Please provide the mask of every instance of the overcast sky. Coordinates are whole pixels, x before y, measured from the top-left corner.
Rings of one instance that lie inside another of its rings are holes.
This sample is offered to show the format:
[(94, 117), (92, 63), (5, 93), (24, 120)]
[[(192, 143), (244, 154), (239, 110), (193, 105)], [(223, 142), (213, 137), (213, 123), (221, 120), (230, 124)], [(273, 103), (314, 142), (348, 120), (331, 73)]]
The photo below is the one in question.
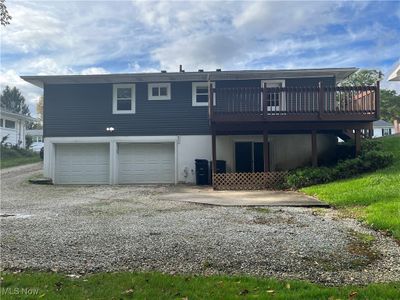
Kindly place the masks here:
[[(158, 71), (162, 69), (177, 71), (181, 63), (187, 72), (199, 69), (212, 70), (219, 68), (224, 70), (253, 69), (343, 67), (355, 67), (382, 70), (386, 76), (400, 58), (400, 1), (361, 2), (297, 1), (292, 2), (234, 1), (227, 2), (207, 1), (180, 2), (152, 1), (141, 2), (129, 1), (15, 1), (6, 0), (6, 4), (12, 19), (10, 25), (1, 28), (1, 85), (16, 86), (21, 89), (30, 106), (31, 111), (35, 116), (34, 105), (42, 91), (21, 80), (19, 75), (78, 74), (89, 74)], [(399, 84), (383, 82), (383, 86), (400, 91)]]

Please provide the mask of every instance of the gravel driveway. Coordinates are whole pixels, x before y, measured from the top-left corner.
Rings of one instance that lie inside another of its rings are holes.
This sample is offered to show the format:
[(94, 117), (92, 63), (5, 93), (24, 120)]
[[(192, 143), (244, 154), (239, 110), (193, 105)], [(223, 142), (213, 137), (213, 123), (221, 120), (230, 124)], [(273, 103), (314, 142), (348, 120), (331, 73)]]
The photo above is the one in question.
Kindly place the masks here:
[(161, 195), (174, 187), (162, 186), (45, 186), (29, 184), (27, 179), (38, 172), (34, 168), (22, 169), (2, 174), (1, 199), (1, 264), (3, 269), (35, 269), (79, 273), (120, 270), (151, 270), (174, 273), (267, 275), (282, 278), (299, 278), (327, 284), (380, 282), (400, 279), (400, 247), (390, 238), (370, 230), (353, 220), (339, 218), (334, 210), (324, 209), (276, 207), (270, 208), (213, 207), (190, 203), (161, 200)]

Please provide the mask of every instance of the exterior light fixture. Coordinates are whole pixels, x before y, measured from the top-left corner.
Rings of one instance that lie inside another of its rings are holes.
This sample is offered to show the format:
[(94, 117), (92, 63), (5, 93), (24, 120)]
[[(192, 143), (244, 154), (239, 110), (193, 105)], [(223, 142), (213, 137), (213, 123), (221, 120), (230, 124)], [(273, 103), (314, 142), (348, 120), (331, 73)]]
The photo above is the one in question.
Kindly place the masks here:
[(113, 132), (115, 130), (114, 127), (108, 127), (105, 129), (109, 132)]

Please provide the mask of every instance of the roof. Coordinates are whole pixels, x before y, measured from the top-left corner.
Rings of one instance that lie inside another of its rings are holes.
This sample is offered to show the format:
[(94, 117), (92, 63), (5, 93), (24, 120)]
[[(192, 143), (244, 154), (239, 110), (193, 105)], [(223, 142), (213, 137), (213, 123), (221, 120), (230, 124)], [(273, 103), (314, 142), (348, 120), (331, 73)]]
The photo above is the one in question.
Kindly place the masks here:
[(388, 122), (384, 120), (378, 120), (373, 122), (373, 127), (393, 127), (393, 124)]
[(389, 76), (388, 79), (388, 81), (400, 81), (400, 62), (397, 66)]
[(27, 130), (26, 132), (28, 135), (35, 136), (42, 136), (43, 134), (43, 130), (41, 129), (29, 129), (31, 130)]
[(310, 69), (293, 69), (271, 70), (248, 70), (226, 71), (183, 72), (175, 72), (169, 73), (165, 72), (155, 73), (136, 73), (114, 74), (84, 75), (52, 75), (30, 76), (21, 76), (22, 79), (39, 87), (43, 88), (44, 84), (71, 84), (84, 83), (88, 84), (105, 83), (143, 82), (183, 81), (195, 81), (249, 79), (274, 79), (306, 77), (335, 77), (338, 82), (344, 79), (359, 69), (352, 67), (350, 68), (332, 68)]
[(3, 118), (3, 116), (12, 118), (19, 119), (27, 121), (31, 121), (32, 122), (36, 121), (36, 119), (32, 117), (21, 114), (8, 111), (7, 111), (3, 109), (0, 110), (0, 114)]

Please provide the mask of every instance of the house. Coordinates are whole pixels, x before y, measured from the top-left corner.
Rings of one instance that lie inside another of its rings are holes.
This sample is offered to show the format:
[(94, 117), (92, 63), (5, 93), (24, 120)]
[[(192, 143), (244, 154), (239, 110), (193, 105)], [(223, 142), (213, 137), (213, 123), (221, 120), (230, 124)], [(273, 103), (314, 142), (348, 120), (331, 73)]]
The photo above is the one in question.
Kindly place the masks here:
[(392, 123), (382, 120), (378, 120), (373, 122), (373, 137), (381, 137), (394, 134), (394, 127)]
[(43, 130), (41, 129), (30, 129), (32, 130), (27, 130), (26, 134), (32, 137), (32, 142), (34, 143), (38, 143), (43, 142)]
[[(361, 133), (372, 129), (372, 122), (379, 118), (379, 85), (364, 87), (337, 87), (339, 82), (357, 70), (356, 68), (330, 68), (328, 69), (213, 71), (161, 73), (86, 75), (40, 76), (21, 76), (25, 80), (44, 89), (44, 132), (45, 142), (44, 173), (57, 184), (106, 184), (195, 182), (195, 159), (211, 159), (215, 188), (240, 179), (251, 183), (265, 180), (265, 176), (279, 177), (280, 172), (309, 164), (317, 167), (319, 161), (325, 161), (334, 155), (338, 136), (355, 139), (357, 151), (360, 151)], [(215, 173), (217, 160), (223, 160), (226, 164), (226, 174)]]
[(1, 139), (7, 136), (6, 140), (5, 140), (3, 144), (16, 145), (22, 148), (26, 148), (25, 147), (26, 126), (28, 122), (33, 122), (36, 120), (29, 116), (24, 115), (7, 111), (1, 108), (0, 113), (0, 123)]
[[(394, 69), (388, 78), (388, 81), (400, 81), (400, 62)], [(399, 118), (394, 119), (393, 123), (394, 131), (395, 134), (399, 134), (400, 132), (400, 116), (397, 117)]]

